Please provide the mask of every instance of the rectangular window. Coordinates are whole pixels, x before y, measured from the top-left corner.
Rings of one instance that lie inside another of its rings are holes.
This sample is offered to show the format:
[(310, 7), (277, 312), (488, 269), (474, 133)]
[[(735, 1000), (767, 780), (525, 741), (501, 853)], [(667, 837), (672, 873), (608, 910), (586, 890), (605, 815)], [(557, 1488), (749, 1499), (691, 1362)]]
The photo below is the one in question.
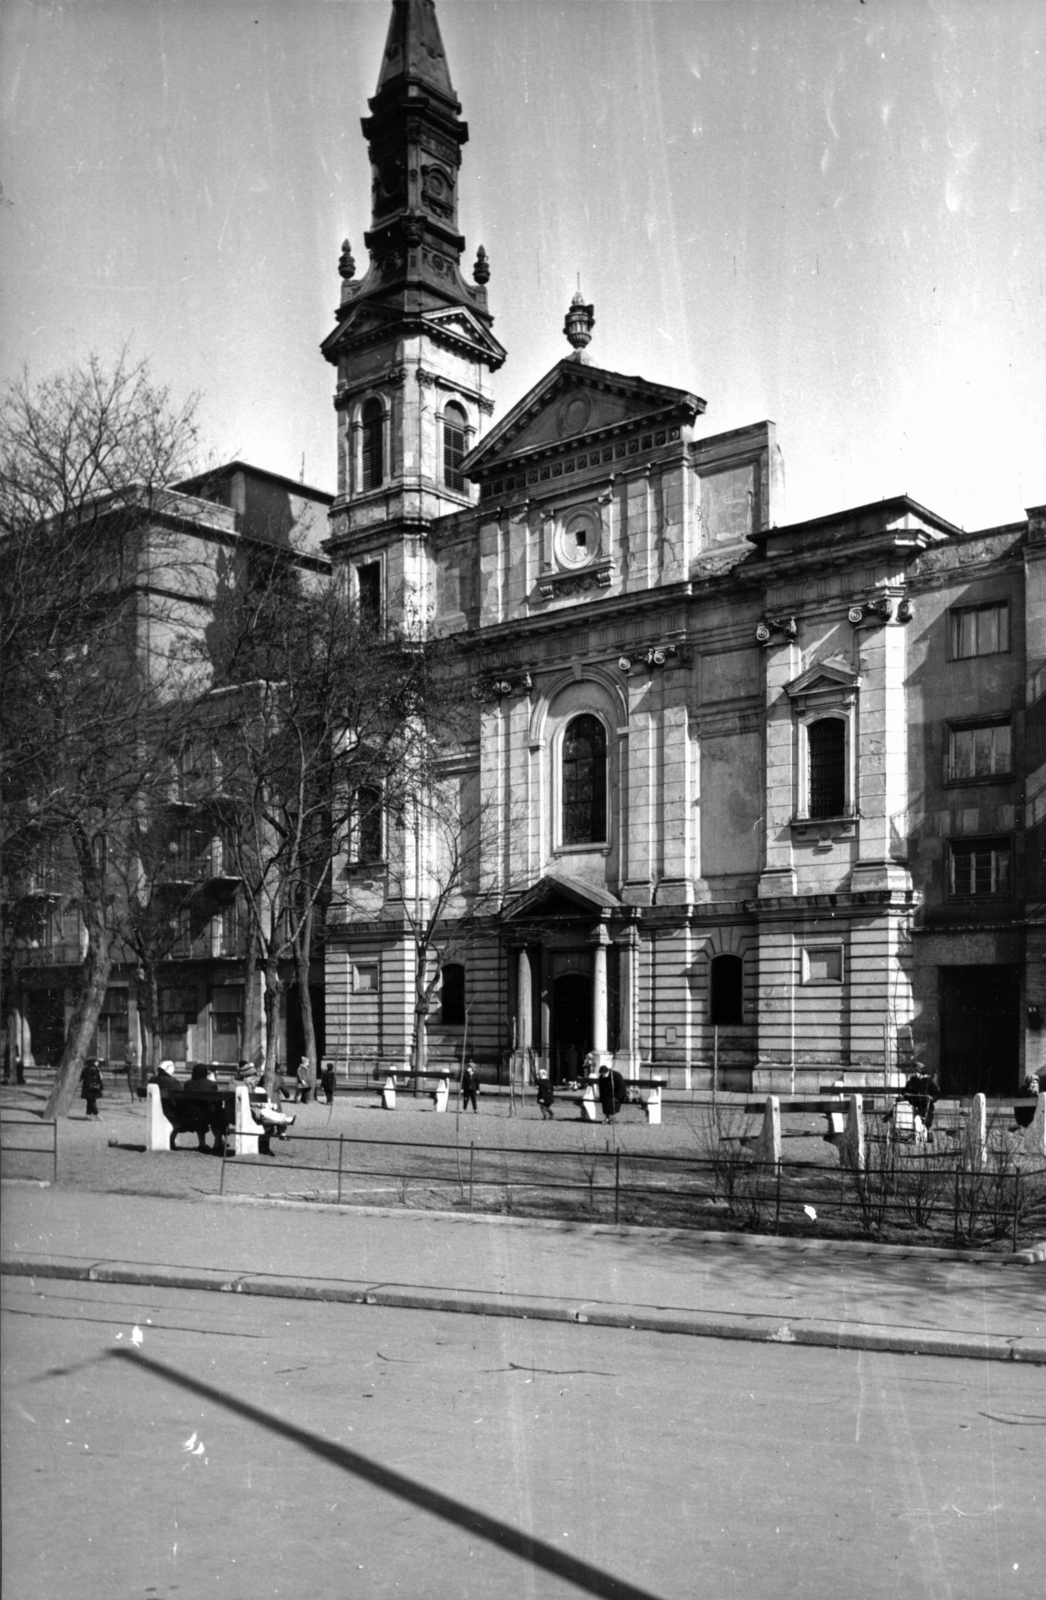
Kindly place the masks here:
[(354, 991), (358, 993), (376, 993), (379, 989), (379, 969), (376, 963), (354, 964)]
[(384, 839), (383, 834), (383, 793), (378, 787), (362, 786), (356, 792), (354, 808), (351, 848), (352, 860), (358, 865), (375, 865), (383, 860)]
[(239, 954), (239, 941), (240, 929), (238, 904), (234, 900), (222, 906), (214, 920), (214, 932), (213, 951), (216, 956), (233, 957)]
[(843, 815), (846, 804), (846, 725), (839, 717), (824, 717), (810, 723), (807, 729), (809, 760), (809, 792), (808, 815), (814, 819)]
[(1006, 894), (1010, 889), (1011, 851), (1009, 838), (982, 839), (953, 842), (950, 847), (950, 892), (956, 896), (981, 896)]
[(380, 562), (368, 562), (356, 568), (359, 615), (361, 623), (367, 627), (379, 628), (382, 620), (382, 575)]
[(949, 728), (947, 778), (951, 781), (967, 781), (1008, 775), (1011, 771), (1011, 723), (1007, 721)]
[(802, 981), (809, 984), (824, 983), (841, 983), (843, 979), (843, 950), (841, 945), (804, 947), (802, 951)]
[(1009, 652), (1009, 602), (1003, 601), (981, 606), (955, 609), (951, 613), (951, 653), (953, 660)]

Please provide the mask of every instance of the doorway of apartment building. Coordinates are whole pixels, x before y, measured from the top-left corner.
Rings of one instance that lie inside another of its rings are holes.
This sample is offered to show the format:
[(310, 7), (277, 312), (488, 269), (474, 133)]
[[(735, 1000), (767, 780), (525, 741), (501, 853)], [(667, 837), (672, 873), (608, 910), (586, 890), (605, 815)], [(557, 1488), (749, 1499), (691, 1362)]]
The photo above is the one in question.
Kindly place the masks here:
[(570, 971), (555, 977), (553, 983), (551, 1070), (554, 1084), (579, 1079), (585, 1055), (592, 1047), (592, 980), (590, 975)]
[(939, 967), (940, 1036), (941, 1042), (941, 1088), (944, 1095), (1010, 1095), (1019, 1088), (1019, 1047), (1020, 1035), (1019, 994), (1019, 967), (996, 965)]

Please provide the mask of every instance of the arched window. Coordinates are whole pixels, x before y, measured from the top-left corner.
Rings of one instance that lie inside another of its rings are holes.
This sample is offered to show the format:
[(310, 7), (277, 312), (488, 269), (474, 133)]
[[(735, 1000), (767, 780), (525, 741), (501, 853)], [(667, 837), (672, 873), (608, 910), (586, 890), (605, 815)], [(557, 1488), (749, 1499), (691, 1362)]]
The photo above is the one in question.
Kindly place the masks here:
[(466, 452), (467, 418), (462, 408), (451, 402), (445, 407), (443, 419), (443, 476), (445, 486), (457, 493), (465, 493), (465, 479), (461, 469), (461, 463)]
[(807, 731), (809, 767), (809, 817), (814, 818), (840, 817), (846, 809), (846, 725), (840, 717), (820, 718), (809, 724)]
[(374, 397), (365, 402), (360, 413), (361, 435), (361, 486), (364, 491), (379, 488), (384, 479), (384, 416), (381, 402)]
[(449, 964), (442, 969), (441, 978), (441, 999), (440, 1004), (441, 1022), (446, 1025), (460, 1025), (465, 1023), (465, 970), (462, 964)]
[(733, 1025), (743, 1023), (743, 961), (741, 957), (730, 954), (723, 954), (712, 958), (710, 976), (710, 1020), (713, 1025)]
[(567, 726), (563, 742), (562, 767), (562, 839), (565, 846), (605, 842), (607, 837), (606, 768), (606, 731), (602, 722), (594, 715), (586, 714), (574, 718)]

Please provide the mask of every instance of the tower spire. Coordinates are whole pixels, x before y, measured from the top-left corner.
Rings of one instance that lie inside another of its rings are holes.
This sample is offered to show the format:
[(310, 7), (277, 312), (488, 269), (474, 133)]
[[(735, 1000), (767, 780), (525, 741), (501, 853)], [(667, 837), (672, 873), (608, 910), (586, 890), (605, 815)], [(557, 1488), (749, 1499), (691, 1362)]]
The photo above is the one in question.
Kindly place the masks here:
[(423, 85), (456, 104), (433, 0), (393, 0), (393, 9), (377, 89), (378, 96), (386, 86), (404, 79), (410, 83)]

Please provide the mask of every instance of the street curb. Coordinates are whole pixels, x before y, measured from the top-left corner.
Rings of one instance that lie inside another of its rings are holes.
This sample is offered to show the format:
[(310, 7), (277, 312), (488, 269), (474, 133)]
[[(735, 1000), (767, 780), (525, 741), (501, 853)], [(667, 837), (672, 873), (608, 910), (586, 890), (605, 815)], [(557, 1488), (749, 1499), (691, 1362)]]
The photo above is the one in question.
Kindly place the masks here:
[(509, 1296), (469, 1291), (414, 1289), (379, 1283), (287, 1277), (261, 1273), (232, 1274), (217, 1269), (170, 1267), (106, 1261), (87, 1263), (78, 1258), (20, 1256), (0, 1259), (0, 1275), (252, 1295), (270, 1298), (560, 1322), (587, 1326), (808, 1347), (862, 1350), (1046, 1365), (1046, 1341), (866, 1324), (797, 1319), (786, 1321), (762, 1314), (742, 1315), (651, 1307), (607, 1306), (586, 1301), (572, 1302), (532, 1296)]

